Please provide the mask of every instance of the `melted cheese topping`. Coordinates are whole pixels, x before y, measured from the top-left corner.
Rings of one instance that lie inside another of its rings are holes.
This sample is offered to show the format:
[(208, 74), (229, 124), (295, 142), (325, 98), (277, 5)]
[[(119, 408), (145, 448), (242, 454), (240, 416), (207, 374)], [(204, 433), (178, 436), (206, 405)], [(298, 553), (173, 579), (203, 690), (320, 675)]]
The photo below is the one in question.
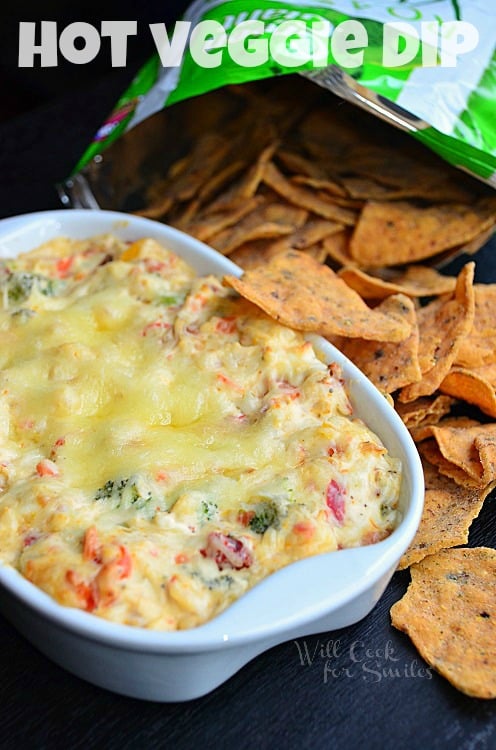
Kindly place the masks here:
[(353, 412), (338, 367), (326, 365), (303, 335), (278, 324), (213, 277), (198, 278), (181, 259), (147, 238), (129, 245), (109, 235), (82, 242), (60, 238), (0, 267), (0, 558), (64, 605), (78, 607), (119, 623), (170, 630), (192, 627), (207, 621), (268, 574), (298, 559), (323, 552), (376, 542), (388, 535), (398, 522), (399, 463)]

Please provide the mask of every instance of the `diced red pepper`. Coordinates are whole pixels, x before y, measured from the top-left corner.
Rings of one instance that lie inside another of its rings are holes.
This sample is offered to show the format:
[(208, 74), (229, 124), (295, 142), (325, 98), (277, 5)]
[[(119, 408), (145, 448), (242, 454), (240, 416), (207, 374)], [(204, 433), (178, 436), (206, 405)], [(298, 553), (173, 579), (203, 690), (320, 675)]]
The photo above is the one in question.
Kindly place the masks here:
[(219, 319), (216, 325), (216, 331), (226, 334), (231, 334), (235, 332), (236, 328), (236, 321), (235, 317), (231, 316), (232, 317), (225, 317)]
[(300, 536), (306, 539), (311, 539), (315, 532), (315, 528), (314, 524), (310, 521), (302, 521), (296, 523), (293, 527), (293, 531)]
[(149, 273), (160, 273), (166, 268), (166, 264), (164, 262), (151, 258), (146, 258), (144, 261), (145, 270)]
[(73, 570), (68, 570), (66, 573), (66, 580), (74, 589), (80, 601), (82, 608), (89, 612), (93, 611), (98, 606), (99, 600), (99, 593), (94, 581), (86, 582)]
[(41, 477), (51, 476), (54, 477), (59, 476), (60, 472), (58, 466), (54, 462), (49, 459), (43, 459), (36, 465), (36, 470), (37, 474)]
[(101, 607), (106, 607), (111, 605), (118, 599), (118, 589), (116, 582), (130, 576), (132, 569), (132, 559), (130, 553), (124, 545), (118, 545), (118, 555), (103, 565), (94, 580), (95, 585), (98, 591), (98, 602)]
[(201, 550), (201, 554), (206, 557), (213, 559), (220, 570), (227, 568), (241, 569), (246, 567), (250, 567), (253, 561), (252, 555), (250, 551), (241, 540), (221, 532), (211, 532), (208, 537), (206, 549)]
[(345, 500), (346, 494), (345, 490), (336, 480), (332, 479), (329, 483), (326, 492), (326, 502), (327, 506), (333, 514), (338, 523), (342, 523), (345, 516)]
[(61, 447), (66, 444), (65, 443), (65, 439), (66, 438), (62, 437), (58, 439), (57, 439), (52, 448), (50, 452), (50, 457), (51, 459), (55, 459), (57, 455), (57, 448)]
[(167, 330), (171, 328), (171, 324), (167, 322), (159, 320), (157, 320), (147, 324), (142, 331), (141, 335), (145, 337), (147, 336), (149, 332), (153, 329), (160, 329)]
[(68, 275), (68, 271), (69, 272), (74, 260), (74, 256), (70, 256), (61, 258), (57, 261), (56, 268), (57, 274), (59, 278), (63, 278)]
[(40, 534), (36, 532), (31, 532), (24, 537), (23, 543), (24, 547), (28, 547), (35, 542), (40, 538)]
[(86, 560), (90, 560), (101, 565), (102, 559), (102, 546), (95, 526), (91, 526), (86, 531), (83, 542), (83, 558)]
[(119, 579), (123, 579), (129, 577), (131, 573), (132, 569), (132, 559), (130, 554), (127, 548), (123, 545), (119, 545), (119, 554), (116, 559), (109, 564), (111, 565), (115, 565), (116, 570), (116, 574)]
[(217, 379), (224, 384), (229, 387), (238, 392), (243, 393), (245, 390), (231, 379), (222, 373), (217, 373)]
[(255, 516), (255, 511), (240, 510), (237, 515), (237, 519), (240, 524), (244, 526), (248, 526), (250, 522)]

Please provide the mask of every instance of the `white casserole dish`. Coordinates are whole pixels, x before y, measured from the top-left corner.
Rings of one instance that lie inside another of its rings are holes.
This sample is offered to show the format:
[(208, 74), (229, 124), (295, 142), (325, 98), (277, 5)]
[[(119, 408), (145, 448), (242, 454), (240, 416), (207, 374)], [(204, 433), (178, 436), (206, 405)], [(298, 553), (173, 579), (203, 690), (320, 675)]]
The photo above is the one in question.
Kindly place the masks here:
[[(259, 653), (283, 641), (350, 625), (367, 615), (379, 599), (416, 531), (423, 507), (424, 485), (422, 468), (414, 443), (396, 412), (361, 372), (332, 346), (318, 337), (311, 337), (328, 360), (341, 364), (355, 410), (380, 437), (390, 452), (402, 460), (403, 472), (400, 505), (403, 517), (398, 527), (387, 539), (370, 546), (327, 553), (296, 562), (269, 576), (211, 621), (194, 629), (172, 633), (152, 631), (115, 624), (82, 611), (61, 606), (11, 568), (0, 564), (0, 610), (21, 633), (53, 661), (89, 682), (128, 696), (157, 701), (178, 701), (196, 698), (214, 689)], [(59, 210), (29, 214), (0, 221), (0, 257), (9, 257), (28, 250), (59, 235), (81, 238), (111, 232), (125, 239), (134, 240), (144, 236), (153, 237), (183, 257), (201, 273), (240, 274), (241, 270), (226, 258), (194, 239), (163, 224), (117, 212), (82, 210)]]

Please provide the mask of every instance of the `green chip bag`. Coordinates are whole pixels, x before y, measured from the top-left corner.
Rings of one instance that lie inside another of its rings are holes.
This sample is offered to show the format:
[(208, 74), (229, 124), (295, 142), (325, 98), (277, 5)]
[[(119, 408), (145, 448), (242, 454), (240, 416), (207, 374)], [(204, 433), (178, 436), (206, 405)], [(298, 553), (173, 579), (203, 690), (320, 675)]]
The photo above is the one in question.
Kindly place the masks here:
[(158, 53), (143, 66), (75, 167), (76, 174), (120, 136), (156, 112), (175, 103), (224, 86), (278, 76), (296, 72), (404, 130), (452, 164), (496, 187), (496, 34), (496, 6), (489, 0), (426, 1), (394, 0), (370, 2), (350, 0), (196, 0), (172, 29), (162, 24), (149, 25)]

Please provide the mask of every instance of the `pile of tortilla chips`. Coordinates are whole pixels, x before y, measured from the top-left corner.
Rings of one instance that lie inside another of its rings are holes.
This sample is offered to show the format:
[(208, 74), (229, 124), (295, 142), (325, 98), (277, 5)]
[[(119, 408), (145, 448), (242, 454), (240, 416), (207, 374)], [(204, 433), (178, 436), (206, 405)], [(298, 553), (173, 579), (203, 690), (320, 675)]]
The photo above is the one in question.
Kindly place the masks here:
[(392, 608), (392, 625), (407, 632), (426, 661), (465, 694), (483, 698), (496, 698), (496, 550), (459, 548), (468, 542), (469, 528), (496, 483), (496, 284), (474, 283), (474, 262), (466, 262), (456, 278), (442, 274), (434, 267), (461, 252), (470, 254), (484, 244), (496, 227), (496, 194), (465, 177), (389, 129), (386, 142), (366, 116), (347, 105), (325, 105), (316, 89), (303, 98), (283, 86), (269, 96), (259, 87), (248, 86), (229, 92), (240, 103), (237, 113), (222, 127), (210, 108), (205, 115), (211, 127), (196, 137), (190, 151), (169, 167), (164, 179), (150, 188), (150, 204), (139, 213), (172, 223), (227, 255), (245, 270), (241, 278), (227, 276), (224, 281), (279, 322), (296, 329), (318, 333), (336, 345), (390, 398), (418, 446), (424, 466), (426, 494), (424, 512), (417, 535), (400, 561), (400, 569), (411, 567), (412, 581), (405, 597)]
[[(485, 242), (496, 225), (496, 196), (488, 187), (460, 173), (405, 135), (305, 80), (292, 76), (217, 91), (182, 105), (187, 112), (174, 129), (174, 139), (179, 145), (176, 157), (146, 189), (146, 204), (137, 213), (167, 222), (204, 241), (246, 269), (264, 263), (279, 252), (295, 248), (336, 267), (372, 272), (361, 282), (373, 284), (384, 268), (401, 266), (424, 262), (434, 265), (461, 252), (474, 252)], [(407, 280), (422, 293), (422, 275)], [(383, 298), (385, 291), (375, 290)]]

